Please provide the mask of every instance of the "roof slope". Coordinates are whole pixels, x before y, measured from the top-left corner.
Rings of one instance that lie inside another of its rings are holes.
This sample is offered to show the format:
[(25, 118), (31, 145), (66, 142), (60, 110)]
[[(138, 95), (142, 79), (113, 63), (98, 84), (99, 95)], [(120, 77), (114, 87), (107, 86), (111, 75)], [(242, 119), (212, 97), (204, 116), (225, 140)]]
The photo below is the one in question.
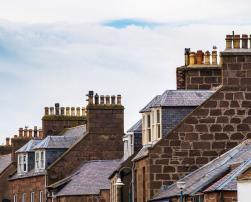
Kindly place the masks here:
[(84, 164), (72, 175), (70, 180), (68, 184), (59, 191), (56, 195), (57, 196), (79, 195), (96, 195), (100, 193), (100, 190), (109, 189), (110, 187), (110, 183), (109, 179), (108, 179), (112, 171), (118, 167), (120, 163), (120, 160), (99, 160), (95, 161), (90, 161)]
[(37, 139), (33, 139), (31, 140), (22, 147), (15, 152), (17, 153), (32, 152), (34, 147), (42, 141), (43, 140), (37, 140), (39, 139), (35, 140)]
[(8, 155), (1, 155), (0, 158), (0, 175), (11, 163), (11, 154), (6, 154)]
[[(220, 177), (225, 176), (226, 172), (228, 172), (231, 164), (240, 163), (245, 163), (246, 160), (248, 163), (251, 158), (251, 140), (246, 140), (234, 148), (225, 153), (212, 161), (193, 172), (189, 174), (180, 180), (186, 182), (186, 187), (184, 191), (184, 195), (192, 195), (199, 191), (203, 191), (212, 183)], [(165, 190), (160, 192), (160, 193), (153, 197), (153, 200), (168, 198), (175, 196), (178, 196), (180, 191), (177, 187), (176, 183), (174, 183)]]
[(141, 132), (142, 130), (142, 119), (139, 120), (139, 121), (134, 124), (131, 128), (127, 130), (128, 133), (133, 132)]
[(33, 148), (34, 149), (49, 149), (70, 148), (70, 146), (74, 144), (79, 138), (83, 137), (84, 134), (86, 130), (86, 126), (84, 125), (80, 125), (82, 126), (79, 126), (67, 129), (63, 132), (62, 132), (60, 136), (48, 136)]
[(139, 112), (145, 112), (150, 111), (150, 108), (159, 107), (163, 107), (182, 106), (198, 106), (201, 104), (212, 95), (215, 91), (205, 90), (166, 90), (161, 96), (157, 96), (146, 106)]

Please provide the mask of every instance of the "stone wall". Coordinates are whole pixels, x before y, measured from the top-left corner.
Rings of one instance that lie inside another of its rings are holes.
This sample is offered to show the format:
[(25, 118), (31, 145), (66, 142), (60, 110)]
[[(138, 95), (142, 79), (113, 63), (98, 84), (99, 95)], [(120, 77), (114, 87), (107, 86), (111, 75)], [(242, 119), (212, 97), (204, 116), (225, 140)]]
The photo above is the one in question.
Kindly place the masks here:
[(207, 90), (220, 85), (222, 82), (222, 71), (220, 67), (218, 66), (202, 66), (190, 67), (184, 66), (186, 67), (180, 67), (176, 69), (177, 89), (183, 89), (187, 90), (192, 89), (199, 90)]
[(9, 185), (8, 180), (9, 175), (12, 175), (16, 170), (15, 166), (12, 164), (6, 168), (5, 171), (3, 171), (0, 175), (0, 201), (2, 201), (4, 199), (11, 199), (10, 196), (10, 192), (9, 194), (10, 189)]
[(65, 196), (59, 197), (54, 201), (57, 202), (110, 202), (110, 197), (109, 190), (102, 190), (100, 194), (101, 195), (91, 195), (75, 196)]
[[(149, 159), (147, 158), (145, 158), (140, 160), (135, 163), (135, 174), (136, 172), (135, 181), (135, 192), (136, 198), (135, 202), (144, 202), (148, 201), (151, 197), (150, 190), (150, 177), (152, 177), (151, 173), (150, 175), (149, 164)], [(144, 173), (143, 171), (144, 169)], [(145, 172), (145, 176), (144, 174)]]
[(150, 162), (149, 168), (151, 179), (148, 183), (150, 184), (150, 195), (151, 197), (159, 191), (162, 185), (168, 185), (200, 167), (230, 149), (237, 145), (247, 138), (251, 138), (251, 76), (251, 52), (226, 53), (222, 52), (223, 66), (223, 74), (224, 78), (223, 86), (205, 102), (190, 114), (175, 128), (169, 133), (167, 137), (159, 141), (149, 152), (149, 158), (146, 160)]
[(237, 192), (235, 191), (224, 191), (222, 192), (216, 192), (206, 193), (204, 196), (204, 202), (219, 202), (223, 201), (230, 202), (237, 202)]
[(118, 159), (122, 158), (123, 154), (123, 143), (122, 139), (124, 134), (124, 107), (121, 105), (99, 105), (89, 104), (87, 107), (87, 134), (77, 143), (71, 148), (61, 157), (54, 163), (48, 168), (48, 183), (50, 184), (63, 178), (67, 176), (74, 170), (78, 167), (85, 161), (93, 160)]
[(25, 193), (26, 193), (26, 201), (30, 201), (30, 198), (31, 192), (34, 192), (34, 196), (35, 200), (33, 201), (39, 201), (39, 194), (41, 190), (43, 193), (43, 200), (45, 200), (45, 176), (34, 176), (32, 177), (22, 178), (14, 180), (10, 180), (9, 182), (10, 188), (10, 197), (13, 201), (14, 193), (17, 197), (17, 201), (22, 201), (22, 194)]

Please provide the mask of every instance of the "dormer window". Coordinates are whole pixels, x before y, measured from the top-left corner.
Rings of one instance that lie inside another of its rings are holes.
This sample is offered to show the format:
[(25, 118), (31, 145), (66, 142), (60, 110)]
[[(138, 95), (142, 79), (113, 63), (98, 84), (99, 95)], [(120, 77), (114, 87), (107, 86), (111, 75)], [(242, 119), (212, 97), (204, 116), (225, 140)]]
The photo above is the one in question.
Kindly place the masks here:
[(35, 168), (36, 172), (38, 172), (45, 169), (45, 151), (36, 151), (35, 154)]
[(18, 173), (21, 174), (27, 173), (28, 169), (28, 154), (18, 154)]
[(143, 136), (142, 141), (143, 141), (143, 145), (150, 144), (151, 144), (158, 140), (162, 138), (161, 113), (161, 108), (154, 108), (149, 112), (147, 112), (143, 114), (143, 118), (142, 127)]

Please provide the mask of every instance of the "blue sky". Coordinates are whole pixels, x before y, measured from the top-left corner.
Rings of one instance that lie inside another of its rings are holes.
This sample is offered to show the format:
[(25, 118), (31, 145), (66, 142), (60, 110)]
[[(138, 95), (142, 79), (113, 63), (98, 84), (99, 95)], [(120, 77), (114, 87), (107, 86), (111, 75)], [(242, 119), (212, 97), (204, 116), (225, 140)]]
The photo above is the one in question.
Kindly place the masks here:
[(157, 94), (162, 93), (165, 89), (175, 89), (175, 68), (184, 64), (184, 48), (189, 47), (193, 49), (211, 50), (215, 44), (220, 50), (224, 50), (224, 41), (225, 35), (233, 30), (237, 32), (250, 34), (250, 28), (251, 16), (249, 10), (251, 3), (246, 1), (220, 1), (212, 0), (211, 2), (194, 0), (189, 1), (149, 0), (109, 0), (105, 1), (93, 0), (58, 0), (53, 1), (11, 0), (1, 1), (0, 12), (0, 102), (0, 144), (4, 141), (5, 137), (15, 135), (19, 127), (41, 125), (41, 118), (44, 106), (52, 106), (56, 102), (60, 102), (62, 106), (85, 106), (85, 95), (90, 89), (102, 94), (122, 94), (125, 107), (125, 130), (140, 118), (138, 111)]

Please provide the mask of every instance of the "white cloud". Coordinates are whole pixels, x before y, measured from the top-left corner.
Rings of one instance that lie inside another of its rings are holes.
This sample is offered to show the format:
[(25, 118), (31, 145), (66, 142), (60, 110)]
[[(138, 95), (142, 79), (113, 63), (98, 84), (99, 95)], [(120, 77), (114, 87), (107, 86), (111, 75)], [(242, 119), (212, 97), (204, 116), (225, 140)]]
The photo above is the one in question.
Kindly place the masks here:
[[(41, 125), (41, 118), (44, 106), (59, 102), (63, 105), (81, 106), (85, 104), (85, 95), (91, 88), (101, 94), (122, 94), (124, 104), (126, 108), (125, 117), (126, 129), (140, 118), (138, 112), (151, 98), (167, 89), (175, 89), (175, 70), (177, 66), (183, 65), (183, 51), (186, 46), (195, 49), (210, 49), (215, 44), (222, 50), (224, 46), (224, 40), (225, 34), (232, 30), (232, 26), (203, 25), (173, 26), (162, 26), (152, 29), (130, 26), (124, 29), (117, 29), (103, 26), (86, 24), (73, 25), (69, 24), (39, 24), (33, 25), (5, 23), (0, 25), (0, 90), (1, 94), (0, 101), (0, 135), (1, 142), (7, 136), (13, 135), (19, 127)], [(238, 28), (240, 33), (250, 30), (250, 26), (243, 26)]]

